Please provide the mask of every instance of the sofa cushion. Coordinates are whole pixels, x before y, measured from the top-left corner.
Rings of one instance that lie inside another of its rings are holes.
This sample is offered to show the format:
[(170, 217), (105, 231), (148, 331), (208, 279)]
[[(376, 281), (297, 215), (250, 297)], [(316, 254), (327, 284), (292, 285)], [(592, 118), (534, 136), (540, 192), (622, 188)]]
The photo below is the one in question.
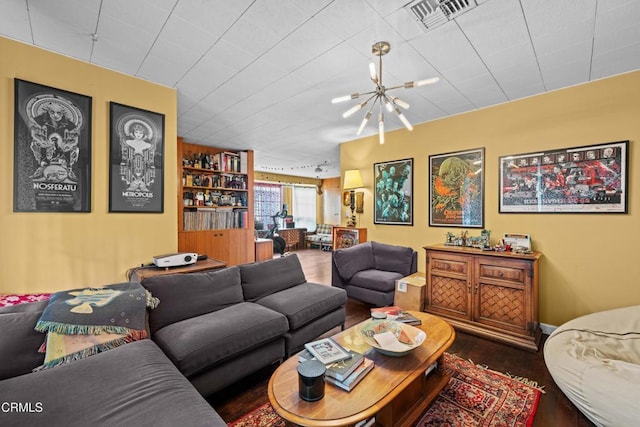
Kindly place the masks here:
[(381, 270), (394, 272), (402, 274), (402, 277), (407, 276), (411, 273), (411, 267), (413, 259), (413, 249), (408, 247), (396, 246), (373, 241), (371, 244), (376, 269)]
[(405, 276), (404, 274), (388, 271), (373, 269), (357, 272), (350, 280), (349, 285), (361, 287), (382, 292), (389, 292), (395, 290), (395, 281)]
[(307, 241), (311, 242), (312, 243), (331, 243), (332, 241), (332, 236), (328, 234), (314, 234), (307, 237)]
[(153, 338), (184, 375), (188, 377), (230, 358), (282, 336), (288, 329), (288, 322), (284, 315), (257, 304), (248, 302), (244, 302), (217, 311), (190, 318), (167, 326), (157, 331)]
[(43, 344), (46, 335), (33, 329), (36, 324), (48, 302), (43, 300), (42, 302), (28, 303), (0, 308), (0, 380), (28, 373), (33, 369), (42, 364), (44, 360), (44, 354), (38, 352), (38, 348)]
[(333, 254), (333, 260), (341, 277), (348, 282), (357, 272), (375, 268), (375, 264), (374, 259), (371, 242), (366, 242), (351, 247), (337, 250)]
[(28, 406), (33, 410), (0, 412), (0, 423), (4, 426), (67, 426), (71, 427), (98, 426), (226, 426), (222, 419), (154, 343), (150, 340), (141, 340), (117, 348), (67, 365), (5, 380), (0, 383), (0, 402), (19, 402)]
[(333, 225), (329, 224), (317, 224), (316, 230), (316, 234), (332, 235)]
[(288, 256), (255, 263), (240, 265), (241, 284), (245, 301), (254, 301), (264, 296), (307, 282), (298, 257), (295, 253)]
[(164, 326), (189, 318), (216, 311), (243, 301), (242, 289), (240, 285), (240, 272), (237, 265), (229, 268), (193, 273), (164, 275), (147, 278), (142, 281), (142, 285), (161, 301), (158, 307), (151, 311), (149, 318), (149, 324), (152, 334)]
[(290, 329), (294, 330), (346, 304), (347, 298), (346, 293), (343, 289), (312, 283), (306, 283), (266, 296), (257, 300), (256, 303), (264, 306), (283, 314), (287, 317)]

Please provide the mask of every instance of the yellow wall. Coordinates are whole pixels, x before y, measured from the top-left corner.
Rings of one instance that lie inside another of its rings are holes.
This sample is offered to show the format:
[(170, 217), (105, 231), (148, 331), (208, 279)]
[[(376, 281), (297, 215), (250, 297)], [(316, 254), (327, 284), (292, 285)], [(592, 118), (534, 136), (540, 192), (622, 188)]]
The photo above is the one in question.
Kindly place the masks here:
[[(0, 234), (2, 241), (0, 248), (0, 293), (43, 292), (124, 281), (126, 270), (134, 266), (151, 261), (153, 255), (177, 251), (176, 172), (176, 138), (177, 106), (175, 90), (59, 55), (0, 37), (0, 147)], [(13, 176), (14, 78), (21, 79), (85, 95), (92, 97), (92, 164), (91, 213), (13, 213)], [(140, 214), (108, 213), (109, 105), (110, 101), (165, 114), (165, 193), (163, 214)]]
[[(358, 222), (359, 226), (368, 227), (368, 239), (411, 246), (420, 253), (420, 270), (425, 271), (424, 245), (444, 242), (447, 230), (459, 234), (460, 228), (428, 227), (428, 155), (485, 147), (485, 227), (492, 232), (492, 241), (506, 232), (531, 234), (534, 249), (543, 253), (540, 274), (540, 321), (547, 324), (558, 325), (577, 316), (605, 309), (640, 304), (640, 283), (633, 269), (637, 256), (640, 239), (640, 213), (636, 210), (640, 195), (639, 175), (640, 151), (636, 147), (640, 134), (640, 71), (419, 125), (411, 132), (400, 130), (386, 133), (386, 143), (380, 146), (377, 136), (341, 144), (341, 170), (360, 168), (365, 186), (365, 211)], [(507, 155), (616, 141), (629, 140), (629, 214), (498, 214), (498, 157)], [(373, 224), (372, 209), (373, 163), (414, 157), (414, 223), (412, 227)], [(469, 229), (470, 235), (479, 235), (479, 229)]]

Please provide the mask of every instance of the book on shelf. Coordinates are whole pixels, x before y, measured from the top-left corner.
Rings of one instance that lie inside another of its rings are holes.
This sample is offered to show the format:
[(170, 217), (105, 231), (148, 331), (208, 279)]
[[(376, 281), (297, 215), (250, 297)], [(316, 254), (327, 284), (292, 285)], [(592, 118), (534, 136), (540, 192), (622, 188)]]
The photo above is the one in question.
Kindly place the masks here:
[(248, 155), (247, 151), (241, 151), (240, 154), (240, 170), (239, 172), (246, 174), (248, 173)]
[(371, 308), (371, 314), (378, 312), (386, 314), (388, 319), (411, 325), (420, 325), (422, 320), (412, 315), (400, 307), (398, 306), (388, 306), (386, 307), (379, 307)]
[(362, 362), (356, 370), (352, 372), (349, 376), (342, 381), (336, 379), (325, 375), (325, 381), (342, 389), (347, 391), (351, 391), (373, 368), (374, 364), (373, 360), (364, 357)]
[(326, 338), (310, 342), (305, 344), (305, 347), (317, 360), (326, 365), (339, 361), (351, 358), (353, 356), (349, 352), (331, 338)]

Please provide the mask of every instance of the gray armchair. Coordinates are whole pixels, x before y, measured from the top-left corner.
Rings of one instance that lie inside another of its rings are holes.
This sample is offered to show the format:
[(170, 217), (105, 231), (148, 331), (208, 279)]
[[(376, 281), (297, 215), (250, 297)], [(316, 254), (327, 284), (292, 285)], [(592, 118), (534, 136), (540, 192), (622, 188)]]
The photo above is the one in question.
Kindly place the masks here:
[(373, 241), (356, 245), (352, 247), (337, 250), (332, 253), (332, 286), (345, 289), (349, 297), (378, 306), (388, 306), (394, 303), (395, 284), (396, 280), (417, 272), (417, 252), (408, 247), (396, 246)]

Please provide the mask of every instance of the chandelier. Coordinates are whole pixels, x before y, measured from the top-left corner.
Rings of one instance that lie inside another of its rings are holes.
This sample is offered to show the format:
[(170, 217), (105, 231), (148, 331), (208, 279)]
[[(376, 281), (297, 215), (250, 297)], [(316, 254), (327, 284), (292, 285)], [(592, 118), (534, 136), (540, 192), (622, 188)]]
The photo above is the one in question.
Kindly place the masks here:
[(373, 61), (369, 65), (370, 75), (371, 79), (376, 86), (375, 90), (362, 93), (356, 93), (331, 99), (333, 104), (344, 102), (355, 99), (368, 97), (366, 100), (354, 106), (343, 113), (343, 118), (348, 118), (356, 112), (364, 108), (372, 101), (358, 129), (356, 134), (360, 135), (371, 117), (374, 107), (379, 103), (380, 110), (378, 114), (378, 122), (379, 140), (380, 144), (384, 144), (384, 112), (385, 108), (389, 113), (395, 112), (399, 119), (410, 132), (413, 128), (399, 108), (407, 109), (411, 106), (406, 102), (393, 95), (389, 95), (388, 92), (395, 89), (403, 88), (408, 89), (438, 82), (439, 78), (435, 77), (422, 80), (405, 82), (404, 84), (391, 87), (384, 87), (382, 77), (382, 56), (386, 55), (390, 50), (390, 43), (383, 41), (373, 44), (372, 49), (372, 53), (379, 57), (379, 61), (378, 72)]

